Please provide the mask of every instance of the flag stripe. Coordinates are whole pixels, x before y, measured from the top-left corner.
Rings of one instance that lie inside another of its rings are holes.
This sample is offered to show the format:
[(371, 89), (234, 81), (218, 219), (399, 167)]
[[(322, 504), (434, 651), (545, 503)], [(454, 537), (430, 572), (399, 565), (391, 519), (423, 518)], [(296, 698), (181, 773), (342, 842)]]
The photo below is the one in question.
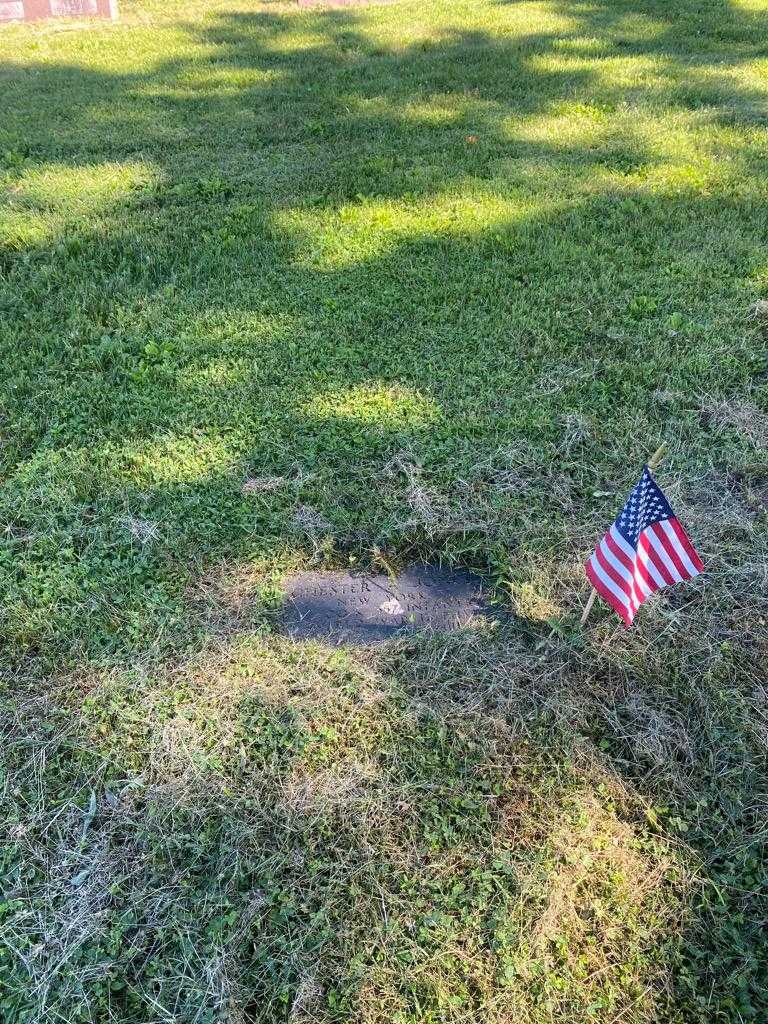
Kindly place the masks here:
[(619, 548), (611, 530), (606, 535), (603, 542), (618, 559), (622, 559), (633, 581), (633, 589), (635, 596), (635, 603), (639, 607), (652, 591), (648, 585), (647, 581), (639, 571), (636, 555), (634, 551), (631, 561), (627, 559), (623, 551)]
[(674, 561), (666, 549), (664, 545), (652, 526), (643, 531), (643, 536), (647, 544), (651, 545), (668, 576), (670, 577), (670, 583), (675, 583), (682, 582), (682, 577), (677, 568)]
[(661, 588), (664, 584), (658, 585), (651, 576), (642, 560), (638, 555), (635, 564), (635, 571), (638, 579), (642, 579), (643, 583), (647, 590), (646, 599)]
[(697, 574), (703, 572), (704, 568), (703, 562), (693, 546), (687, 534), (677, 518), (673, 517), (665, 521), (665, 528), (667, 523), (674, 531), (681, 545), (686, 552)]
[(608, 561), (605, 557), (602, 550), (601, 544), (592, 555), (608, 578), (612, 580), (619, 592), (624, 595), (625, 602), (630, 609), (634, 610), (635, 606), (635, 600), (632, 585), (625, 580), (613, 569)]
[(693, 563), (671, 524), (669, 519), (666, 519), (662, 522), (657, 523), (665, 532), (666, 543), (668, 547), (673, 549), (680, 560), (680, 569), (683, 579), (688, 580), (692, 580), (694, 575), (698, 575), (698, 570)]
[(641, 534), (638, 540), (637, 558), (646, 570), (655, 583), (658, 589), (662, 589), (672, 582), (661, 570), (649, 546), (645, 542), (644, 534)]
[(614, 523), (609, 530), (610, 536), (619, 549), (623, 552), (627, 559), (627, 564), (631, 567), (635, 561), (636, 553), (635, 549), (628, 543), (618, 530)]
[(617, 573), (628, 582), (632, 582), (632, 573), (627, 565), (616, 554), (612, 549), (610, 543), (610, 539), (607, 534), (602, 540), (598, 548)]
[(593, 571), (604, 587), (612, 593), (617, 601), (629, 611), (630, 601), (628, 594), (613, 581), (600, 564), (596, 553), (593, 553), (590, 564)]
[(641, 542), (644, 550), (647, 554), (650, 563), (652, 562), (662, 579), (664, 587), (671, 585), (675, 582), (675, 578), (669, 571), (666, 565), (655, 548), (650, 542), (650, 538), (643, 537)]
[(603, 572), (593, 555), (587, 563), (586, 570), (591, 583), (598, 592), (618, 613), (628, 625), (632, 619), (632, 614), (623, 595)]
[(626, 541), (616, 528), (615, 523), (607, 533), (605, 538), (612, 550), (618, 557), (623, 558), (625, 563), (631, 572), (635, 581), (635, 591), (638, 607), (652, 592), (647, 580), (638, 570), (637, 553)]
[(661, 521), (654, 524), (649, 528), (655, 535), (674, 564), (676, 570), (681, 582), (689, 578), (691, 574), (688, 571), (680, 555), (680, 548), (673, 530), (671, 536), (663, 529), (664, 523)]
[[(634, 596), (634, 578), (633, 574), (616, 556), (611, 549), (608, 537), (604, 537), (600, 544), (596, 550), (601, 558), (601, 563), (610, 568), (610, 569), (622, 587), (629, 592), (630, 596)], [(638, 605), (641, 603), (638, 599), (633, 602)]]

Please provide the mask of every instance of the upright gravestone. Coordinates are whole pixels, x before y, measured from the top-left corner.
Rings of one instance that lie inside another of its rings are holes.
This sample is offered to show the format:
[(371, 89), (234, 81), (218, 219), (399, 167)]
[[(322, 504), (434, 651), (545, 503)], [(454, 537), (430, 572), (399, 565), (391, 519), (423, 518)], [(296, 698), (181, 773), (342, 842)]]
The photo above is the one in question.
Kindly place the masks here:
[(17, 20), (32, 21), (58, 17), (99, 17), (113, 19), (117, 17), (117, 0), (0, 0), (0, 22)]
[[(372, 0), (297, 0), (299, 7), (322, 7), (337, 8), (359, 6), (367, 6)], [(394, 2), (394, 0), (374, 0), (378, 4), (386, 4)]]

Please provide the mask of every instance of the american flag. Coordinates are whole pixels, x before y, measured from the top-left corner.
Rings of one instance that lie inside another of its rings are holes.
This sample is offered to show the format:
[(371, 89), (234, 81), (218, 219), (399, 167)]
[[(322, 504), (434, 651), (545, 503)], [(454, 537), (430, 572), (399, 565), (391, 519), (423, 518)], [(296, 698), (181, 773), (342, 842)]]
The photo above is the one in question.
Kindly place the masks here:
[(631, 624), (641, 604), (657, 591), (667, 586), (693, 578), (703, 571), (703, 564), (666, 498), (646, 466), (621, 513), (605, 535), (586, 564), (586, 573), (595, 590), (609, 603), (622, 618), (627, 627)]

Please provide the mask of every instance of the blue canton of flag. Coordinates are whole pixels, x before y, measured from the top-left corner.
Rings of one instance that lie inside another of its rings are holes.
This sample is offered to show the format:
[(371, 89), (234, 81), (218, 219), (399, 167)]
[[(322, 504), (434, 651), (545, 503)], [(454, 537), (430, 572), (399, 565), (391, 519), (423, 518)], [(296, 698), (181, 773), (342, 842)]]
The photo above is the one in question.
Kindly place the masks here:
[(586, 564), (586, 573), (595, 590), (616, 610), (627, 626), (631, 624), (641, 604), (656, 591), (675, 583), (690, 579), (703, 571), (703, 563), (647, 466), (621, 512)]

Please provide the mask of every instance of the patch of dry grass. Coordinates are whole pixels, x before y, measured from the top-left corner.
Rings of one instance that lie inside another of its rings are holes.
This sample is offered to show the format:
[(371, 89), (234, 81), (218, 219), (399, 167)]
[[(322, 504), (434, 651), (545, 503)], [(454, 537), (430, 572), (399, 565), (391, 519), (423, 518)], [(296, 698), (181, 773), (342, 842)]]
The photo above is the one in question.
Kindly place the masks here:
[[(568, 1011), (586, 977), (603, 1020), (636, 1002), (639, 985), (652, 1006), (664, 969), (654, 961), (653, 937), (672, 935), (673, 920), (660, 913), (651, 931), (642, 890), (678, 905), (681, 893), (668, 874), (674, 855), (646, 831), (638, 799), (598, 763), (578, 762), (564, 745), (557, 759), (537, 751), (535, 715), (520, 729), (511, 708), (504, 711), (483, 682), (471, 707), (437, 682), (429, 694), (413, 683), (428, 648), (409, 649), (404, 674), (394, 650), (379, 664), (374, 653), (360, 657), (311, 645), (288, 647), (250, 634), (181, 666), (148, 666), (140, 673), (98, 672), (24, 701), (15, 693), (16, 718), (5, 721), (3, 751), (17, 785), (7, 793), (19, 821), (6, 850), (18, 872), (7, 896), (4, 950), (15, 965), (19, 1005), (35, 1005), (33, 1020), (80, 1019), (96, 1005), (105, 1014), (183, 1015), (193, 1021), (266, 1019), (285, 1011), (291, 1019), (335, 1020), (339, 1012), (382, 1023), (429, 1006), (445, 1020), (536, 1020), (540, 1004)], [(468, 672), (477, 666), (467, 637), (453, 652)], [(442, 663), (447, 671), (452, 651), (442, 647)]]

